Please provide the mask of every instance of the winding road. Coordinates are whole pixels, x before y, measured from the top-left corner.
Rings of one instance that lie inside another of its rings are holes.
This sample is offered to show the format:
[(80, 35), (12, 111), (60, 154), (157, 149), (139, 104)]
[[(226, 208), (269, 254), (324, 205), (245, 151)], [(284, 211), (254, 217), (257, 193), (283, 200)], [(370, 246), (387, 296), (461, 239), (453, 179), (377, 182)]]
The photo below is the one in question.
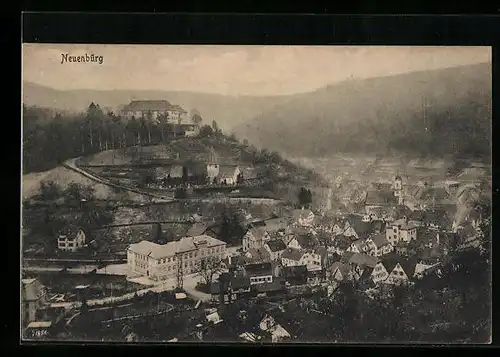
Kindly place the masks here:
[(87, 171), (87, 170), (78, 167), (77, 162), (81, 157), (70, 159), (64, 162), (63, 166), (68, 169), (80, 174), (85, 177), (97, 183), (103, 184), (112, 187), (135, 193), (150, 197), (156, 199), (161, 200), (161, 203), (170, 203), (182, 201), (218, 202), (229, 202), (233, 203), (246, 202), (250, 201), (254, 204), (264, 204), (282, 202), (279, 199), (267, 198), (239, 197), (217, 197), (208, 199), (198, 198), (188, 198), (180, 200), (178, 199), (167, 198), (162, 194), (139, 189), (124, 185), (117, 184), (105, 178), (103, 178)]
[(164, 202), (176, 202), (176, 199), (167, 199), (163, 196), (159, 194), (156, 194), (127, 186), (121, 185), (111, 182), (111, 181), (93, 174), (83, 169), (79, 168), (76, 161), (82, 157), (78, 157), (76, 158), (70, 159), (64, 162), (63, 165), (66, 168), (80, 174), (85, 177), (97, 183), (103, 184), (112, 187), (136, 193), (150, 197), (160, 199)]

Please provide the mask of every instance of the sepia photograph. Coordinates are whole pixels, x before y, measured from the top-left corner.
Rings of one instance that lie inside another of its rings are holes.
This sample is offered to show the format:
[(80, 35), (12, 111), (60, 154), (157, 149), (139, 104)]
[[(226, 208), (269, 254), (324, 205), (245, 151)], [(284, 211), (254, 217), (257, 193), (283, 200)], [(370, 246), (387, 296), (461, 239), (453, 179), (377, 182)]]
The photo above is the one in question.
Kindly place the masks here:
[(492, 200), (492, 47), (456, 46), (327, 46), (75, 44), (26, 43), (22, 45), (22, 119), (20, 317), (22, 341), (170, 343), (491, 344), (492, 306), (491, 248)]

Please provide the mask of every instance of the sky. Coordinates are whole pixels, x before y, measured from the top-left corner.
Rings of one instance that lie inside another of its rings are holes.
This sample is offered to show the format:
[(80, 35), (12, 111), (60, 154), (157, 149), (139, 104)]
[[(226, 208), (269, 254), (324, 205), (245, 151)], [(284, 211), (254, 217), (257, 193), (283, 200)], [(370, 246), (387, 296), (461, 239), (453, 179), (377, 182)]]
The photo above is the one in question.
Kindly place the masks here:
[[(118, 89), (188, 91), (232, 95), (281, 95), (307, 92), (350, 78), (365, 78), (386, 76), (422, 70), (444, 68), (470, 64), (491, 62), (491, 47), (441, 47), (326, 46), (251, 46), (229, 45), (220, 46), (182, 45), (104, 45), (82, 44), (23, 44), (23, 80), (62, 90), (83, 89), (111, 90)], [(62, 54), (81, 55), (88, 53), (103, 57), (103, 63), (61, 63)]]

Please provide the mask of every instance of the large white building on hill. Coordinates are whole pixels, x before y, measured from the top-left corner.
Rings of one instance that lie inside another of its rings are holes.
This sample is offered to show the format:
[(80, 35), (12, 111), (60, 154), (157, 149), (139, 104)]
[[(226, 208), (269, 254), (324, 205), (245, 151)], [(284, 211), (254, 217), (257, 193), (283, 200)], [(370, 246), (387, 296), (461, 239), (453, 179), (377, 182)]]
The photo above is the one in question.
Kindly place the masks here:
[(183, 120), (187, 119), (187, 111), (177, 105), (172, 105), (168, 100), (135, 100), (137, 101), (132, 101), (121, 110), (124, 117), (129, 118), (135, 117), (136, 118), (150, 118), (154, 120), (162, 116), (166, 117), (172, 121)]

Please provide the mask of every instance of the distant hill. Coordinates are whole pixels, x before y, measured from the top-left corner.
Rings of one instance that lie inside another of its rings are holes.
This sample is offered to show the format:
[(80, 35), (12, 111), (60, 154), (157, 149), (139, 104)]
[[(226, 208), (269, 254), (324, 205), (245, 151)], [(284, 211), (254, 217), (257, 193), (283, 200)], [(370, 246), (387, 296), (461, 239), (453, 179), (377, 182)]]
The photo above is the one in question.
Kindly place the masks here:
[[(472, 65), (368, 79), (351, 80), (328, 86), (310, 93), (295, 95), (289, 100), (263, 112), (235, 129), (236, 134), (259, 146), (293, 155), (303, 156), (327, 156), (339, 152), (350, 153), (356, 152), (382, 153), (394, 152), (427, 156), (447, 155), (488, 157), (490, 152), (492, 89), (491, 64)], [(426, 114), (424, 119), (424, 97), (427, 103)]]
[(265, 110), (269, 109), (278, 104), (288, 101), (290, 97), (286, 96), (263, 97), (253, 96), (229, 96), (190, 92), (160, 91), (105, 90), (58, 90), (29, 82), (23, 82), (23, 99), (25, 105), (56, 109), (59, 110), (79, 112), (85, 110), (91, 102), (98, 103), (101, 108), (110, 107), (117, 111), (134, 99), (146, 99), (155, 100), (166, 99), (172, 103), (180, 105), (187, 110), (198, 109), (205, 123), (210, 124), (215, 119), (220, 127), (226, 130), (231, 130), (234, 126), (244, 122)]

